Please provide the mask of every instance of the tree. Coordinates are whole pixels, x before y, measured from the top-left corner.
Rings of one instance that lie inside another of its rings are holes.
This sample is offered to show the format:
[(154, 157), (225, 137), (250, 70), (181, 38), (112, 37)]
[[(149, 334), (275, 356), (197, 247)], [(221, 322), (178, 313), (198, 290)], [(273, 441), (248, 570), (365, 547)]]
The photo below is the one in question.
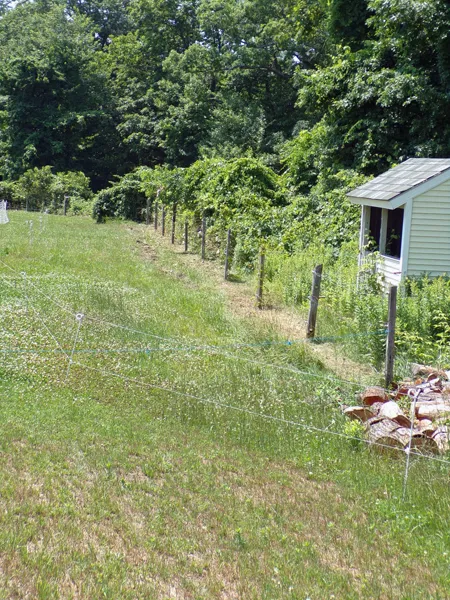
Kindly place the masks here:
[(330, 4), (329, 21), (329, 28), (332, 38), (336, 43), (350, 46), (354, 49), (361, 47), (366, 38), (368, 33), (366, 24), (369, 14), (367, 0), (331, 0)]
[(2, 161), (3, 176), (15, 177), (30, 167), (50, 164), (60, 171), (83, 170), (93, 179), (95, 187), (105, 182), (115, 137), (111, 116), (108, 112), (108, 99), (105, 95), (104, 77), (101, 58), (87, 18), (80, 16), (68, 18), (63, 8), (58, 5), (44, 11), (37, 5), (23, 4), (8, 12), (0, 22), (0, 95), (3, 107), (0, 117), (0, 147), (7, 158)]

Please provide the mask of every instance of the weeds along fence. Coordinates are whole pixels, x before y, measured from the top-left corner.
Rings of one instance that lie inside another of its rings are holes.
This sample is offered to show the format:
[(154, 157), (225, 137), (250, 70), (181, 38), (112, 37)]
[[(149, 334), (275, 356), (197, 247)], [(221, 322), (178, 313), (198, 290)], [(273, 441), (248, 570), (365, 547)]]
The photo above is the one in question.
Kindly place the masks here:
[[(55, 276), (34, 276), (13, 270), (5, 261), (0, 260), (1, 300), (1, 341), (0, 352), (3, 374), (12, 380), (30, 381), (45, 401), (45, 394), (63, 386), (77, 397), (87, 394), (94, 397), (107, 393), (114, 402), (124, 402), (127, 411), (133, 402), (145, 403), (155, 419), (174, 419), (189, 426), (192, 433), (199, 428), (227, 443), (238, 443), (267, 455), (290, 459), (307, 470), (311, 478), (333, 475), (355, 485), (387, 486), (394, 497), (399, 498), (406, 489), (412, 502), (425, 481), (429, 486), (440, 487), (450, 464), (445, 458), (424, 455), (412, 449), (409, 453), (375, 444), (369, 448), (361, 429), (346, 420), (342, 413), (342, 407), (358, 402), (355, 395), (371, 382), (360, 370), (348, 366), (346, 377), (330, 375), (310, 356), (306, 339), (283, 340), (278, 338), (212, 343), (183, 336), (165, 336), (148, 320), (146, 329), (136, 324), (135, 320), (118, 322), (98, 317), (98, 311), (113, 298), (117, 305), (124, 306), (128, 295), (122, 290), (105, 288), (102, 282), (87, 283), (64, 277), (60, 290)], [(380, 450), (389, 450), (390, 457), (373, 459), (370, 451), (375, 445)], [(404, 459), (405, 473), (401, 462), (392, 469), (393, 454)], [(141, 323), (146, 321), (143, 313), (134, 317)]]
[[(358, 268), (357, 254), (358, 250), (355, 244), (349, 244), (341, 248), (338, 255), (319, 244), (290, 254), (263, 244), (260, 248), (264, 251), (263, 266), (261, 270), (262, 253), (251, 264), (254, 280), (256, 306), (263, 308), (283, 304), (294, 308), (308, 335), (322, 344), (326, 338), (337, 338), (336, 344), (348, 357), (371, 365), (378, 370), (382, 370), (386, 352), (386, 336), (381, 333), (387, 331), (388, 313), (388, 299), (375, 268), (376, 257), (362, 269)], [(425, 277), (405, 280), (398, 289), (396, 341), (397, 360), (396, 365), (398, 375), (406, 374), (408, 362), (432, 363), (442, 367), (450, 362), (450, 279), (445, 276), (433, 279)], [(240, 253), (232, 229), (219, 233), (210, 225), (214, 222), (206, 216), (199, 222), (177, 221), (176, 206), (173, 206), (171, 217), (171, 242), (183, 244), (184, 250), (199, 254), (205, 260), (220, 260), (224, 265), (224, 278), (232, 281), (240, 278), (242, 273)], [(313, 337), (308, 331), (310, 318), (311, 298), (315, 299), (311, 276), (318, 264), (323, 265), (320, 283), (320, 293)], [(155, 222), (156, 230), (161, 225)]]

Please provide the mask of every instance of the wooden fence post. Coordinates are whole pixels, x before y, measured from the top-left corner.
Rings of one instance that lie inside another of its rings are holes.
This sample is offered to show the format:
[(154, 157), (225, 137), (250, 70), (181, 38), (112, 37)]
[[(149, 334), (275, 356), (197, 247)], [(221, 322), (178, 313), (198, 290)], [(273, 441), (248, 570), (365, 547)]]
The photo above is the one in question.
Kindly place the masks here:
[(184, 251), (187, 252), (188, 252), (188, 222), (189, 221), (185, 220), (184, 227)]
[(263, 290), (264, 278), (265, 256), (265, 249), (261, 247), (259, 258), (259, 263), (258, 284), (256, 298), (257, 309), (262, 309), (263, 303)]
[(206, 217), (204, 213), (203, 214), (202, 220), (201, 239), (201, 256), (202, 260), (205, 260), (206, 254)]
[(397, 302), (397, 286), (391, 286), (389, 290), (388, 309), (388, 327), (386, 349), (385, 383), (385, 387), (388, 389), (393, 381), (394, 373), (395, 345), (395, 330), (396, 324)]
[(165, 236), (165, 206), (164, 203), (162, 207), (161, 220), (161, 230), (162, 236)]
[(158, 204), (159, 203), (155, 202), (154, 223), (154, 229), (157, 230), (158, 226)]
[(225, 254), (225, 259), (224, 276), (225, 282), (228, 278), (229, 268), (229, 258), (231, 247), (231, 229), (228, 229), (227, 234), (227, 240)]
[(174, 244), (175, 242), (175, 232), (176, 220), (177, 206), (175, 202), (173, 203), (172, 214), (172, 224), (171, 239), (171, 243)]
[(313, 339), (315, 335), (316, 324), (317, 318), (317, 314), (320, 292), (323, 266), (322, 264), (316, 266), (313, 272), (312, 291), (311, 289), (310, 305), (307, 328), (306, 337), (309, 339)]

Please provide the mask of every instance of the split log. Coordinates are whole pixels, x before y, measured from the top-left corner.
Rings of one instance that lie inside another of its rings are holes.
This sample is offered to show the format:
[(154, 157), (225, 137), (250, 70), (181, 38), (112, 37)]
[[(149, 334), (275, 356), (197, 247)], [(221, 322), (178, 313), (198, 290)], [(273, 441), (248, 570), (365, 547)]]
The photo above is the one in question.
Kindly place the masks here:
[(375, 387), (370, 387), (365, 390), (361, 395), (362, 403), (367, 406), (370, 406), (376, 402), (383, 402), (381, 403), (388, 402), (389, 398), (385, 390), (381, 387), (373, 386)]
[(345, 415), (352, 419), (357, 419), (361, 421), (361, 422), (365, 422), (376, 414), (372, 409), (372, 407), (362, 406), (353, 406), (345, 409), (344, 412)]
[(416, 406), (421, 405), (442, 404), (446, 404), (447, 402), (443, 397), (442, 392), (428, 392), (425, 394), (420, 395), (416, 403)]
[(406, 385), (402, 384), (396, 391), (395, 396), (396, 399), (401, 399), (408, 395), (409, 390), (414, 388), (414, 384), (412, 382), (411, 385)]
[(433, 420), (441, 418), (446, 418), (450, 413), (450, 404), (446, 403), (447, 404), (442, 403), (440, 404), (428, 403), (426, 404), (421, 404), (418, 406), (416, 406), (416, 414), (419, 419), (423, 418), (427, 418)]
[(394, 401), (389, 401), (382, 405), (379, 411), (379, 415), (389, 418), (394, 421), (398, 423), (401, 427), (411, 428), (411, 423), (410, 419), (406, 416), (404, 414), (397, 403)]
[(443, 395), (448, 396), (450, 395), (450, 382), (444, 382), (443, 384), (442, 393)]
[(381, 407), (385, 404), (381, 402), (376, 402), (370, 406), (370, 408), (373, 412), (374, 410), (375, 415), (378, 415), (381, 409)]
[(410, 447), (412, 451), (417, 452), (424, 453), (439, 454), (439, 448), (437, 442), (433, 438), (426, 435), (422, 432), (417, 432), (417, 431), (413, 433), (411, 440), (411, 445)]
[(446, 426), (439, 426), (433, 434), (432, 438), (436, 443), (439, 449), (439, 453), (444, 454), (449, 450), (449, 446), (448, 429)]
[(436, 430), (437, 426), (433, 424), (433, 422), (429, 419), (422, 419), (418, 421), (417, 428), (419, 431), (430, 437), (433, 435)]
[(426, 407), (444, 405), (450, 406), (450, 400), (446, 400), (441, 394), (424, 398), (421, 395), (420, 399), (416, 401), (416, 409), (423, 406)]
[[(409, 443), (409, 431), (405, 428), (401, 428), (396, 422), (386, 418), (377, 418), (376, 423), (374, 418), (369, 427), (368, 435), (368, 439), (374, 450), (383, 454), (390, 453), (393, 451), (400, 449), (404, 449), (405, 445)], [(403, 430), (402, 432), (398, 433), (399, 430)]]
[(433, 437), (435, 433), (437, 428), (436, 425), (432, 424), (428, 426), (421, 429), (420, 428), (420, 432), (427, 436), (427, 437), (431, 438)]
[[(367, 430), (369, 430), (371, 426), (372, 426), (381, 421), (387, 420), (386, 419), (386, 418), (382, 416), (377, 415), (367, 420), (366, 425)], [(398, 424), (395, 425), (398, 427)]]
[(413, 363), (411, 366), (411, 370), (414, 377), (423, 377), (427, 378), (432, 375), (436, 378), (441, 378), (447, 379), (447, 375), (445, 371), (439, 370), (434, 367), (417, 364)]

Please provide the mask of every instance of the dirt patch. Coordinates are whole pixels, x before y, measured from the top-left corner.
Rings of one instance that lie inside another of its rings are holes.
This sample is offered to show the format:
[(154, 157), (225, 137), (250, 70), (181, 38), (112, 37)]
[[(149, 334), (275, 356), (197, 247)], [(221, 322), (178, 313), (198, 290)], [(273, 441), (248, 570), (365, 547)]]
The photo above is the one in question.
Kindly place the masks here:
[[(228, 310), (235, 316), (263, 323), (269, 331), (274, 331), (288, 340), (306, 340), (306, 319), (293, 309), (275, 304), (269, 297), (268, 304), (262, 311), (256, 307), (255, 296), (255, 289), (247, 282), (223, 281), (223, 266), (217, 260), (210, 260), (202, 261), (199, 255), (185, 252), (179, 244), (172, 245), (167, 237), (163, 237), (152, 228), (141, 225), (128, 229), (133, 236), (139, 236), (136, 241), (142, 250), (142, 256), (158, 263), (158, 269), (168, 275), (182, 280), (187, 286), (198, 287), (188, 280), (182, 268), (186, 267), (201, 272), (203, 283), (221, 292), (225, 299)], [(338, 376), (356, 381), (364, 379), (375, 380), (379, 375), (369, 365), (363, 365), (343, 356), (332, 343), (313, 344), (308, 342), (308, 349), (323, 365)], [(158, 260), (162, 251), (171, 252), (176, 259), (180, 266), (177, 270), (165, 268), (162, 260)], [(346, 377), (346, 373), (351, 373), (352, 377)]]

